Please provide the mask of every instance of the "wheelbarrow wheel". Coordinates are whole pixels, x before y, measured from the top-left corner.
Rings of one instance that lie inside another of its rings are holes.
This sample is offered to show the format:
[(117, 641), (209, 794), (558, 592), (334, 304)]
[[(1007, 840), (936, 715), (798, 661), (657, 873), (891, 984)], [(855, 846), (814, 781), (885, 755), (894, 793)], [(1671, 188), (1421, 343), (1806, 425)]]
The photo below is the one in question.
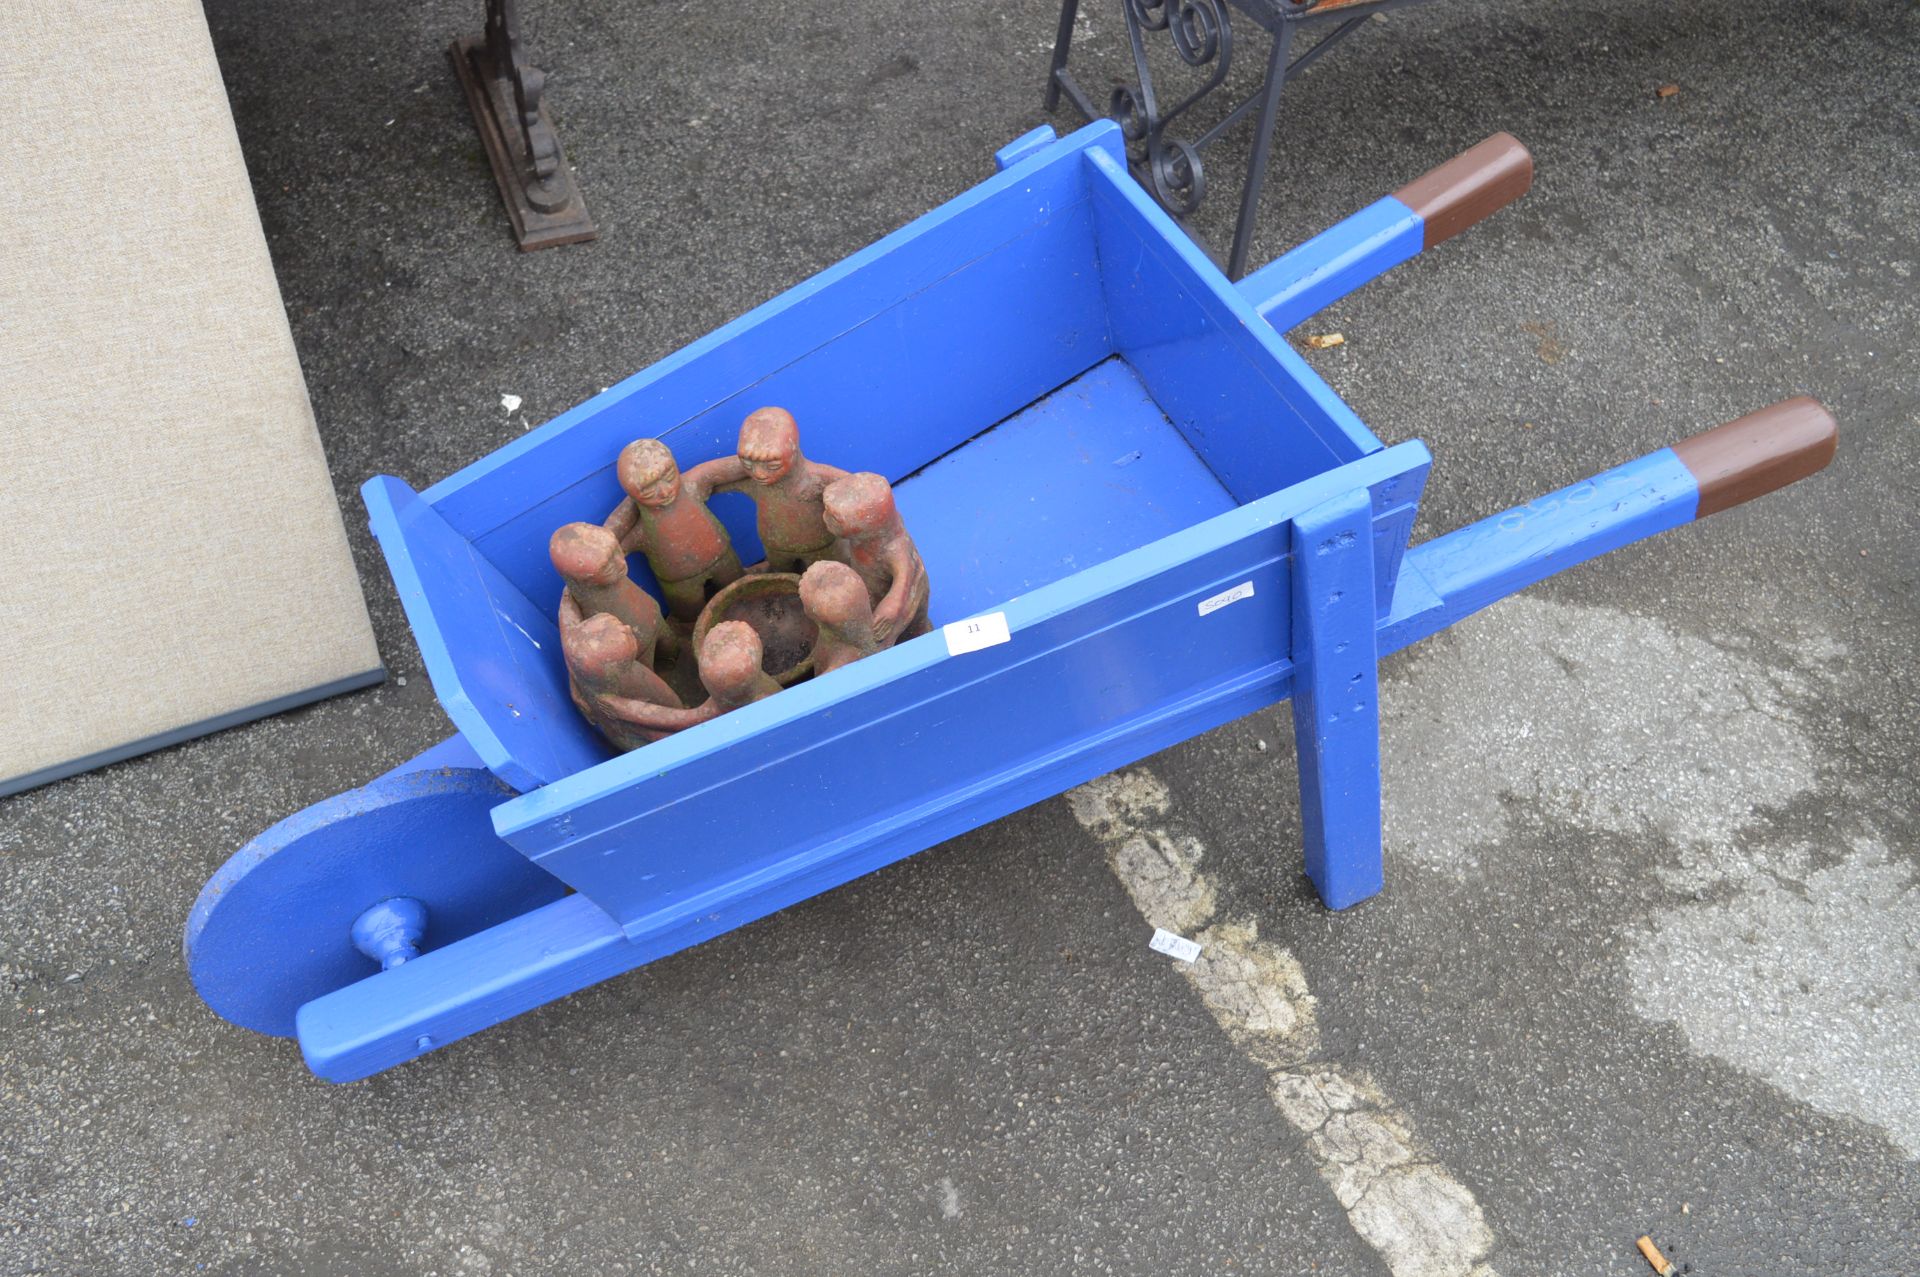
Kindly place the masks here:
[(565, 895), (566, 887), (494, 835), (489, 811), (515, 792), (483, 769), (437, 768), (389, 775), (302, 811), (267, 830), (237, 852), (205, 885), (188, 919), (183, 946), (191, 978), (203, 999), (221, 1016), (244, 1027), (275, 1036), (295, 1036), (295, 1015), (302, 1004), (402, 962), (485, 929)]

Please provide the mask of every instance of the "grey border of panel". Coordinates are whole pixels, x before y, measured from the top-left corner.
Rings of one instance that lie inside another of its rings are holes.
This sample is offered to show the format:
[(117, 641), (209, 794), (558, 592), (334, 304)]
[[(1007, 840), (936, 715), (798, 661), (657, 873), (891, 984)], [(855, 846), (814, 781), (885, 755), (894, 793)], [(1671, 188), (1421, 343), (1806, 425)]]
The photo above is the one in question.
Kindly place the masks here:
[(383, 682), (388, 674), (384, 664), (364, 672), (195, 722), (12, 778), (0, 780), (0, 799), (104, 766), (351, 691), (358, 690)]

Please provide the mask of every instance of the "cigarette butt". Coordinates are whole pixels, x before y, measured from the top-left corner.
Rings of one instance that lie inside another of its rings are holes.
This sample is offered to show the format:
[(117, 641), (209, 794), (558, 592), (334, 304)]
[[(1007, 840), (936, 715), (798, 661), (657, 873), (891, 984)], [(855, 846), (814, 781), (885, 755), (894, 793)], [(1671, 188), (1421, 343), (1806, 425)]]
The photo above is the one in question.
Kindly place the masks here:
[(1660, 1277), (1672, 1277), (1676, 1270), (1652, 1241), (1650, 1236), (1642, 1236), (1637, 1243), (1639, 1250)]
[(1342, 345), (1345, 341), (1344, 334), (1337, 332), (1328, 334), (1309, 336), (1307, 340), (1309, 346), (1315, 349), (1328, 349)]

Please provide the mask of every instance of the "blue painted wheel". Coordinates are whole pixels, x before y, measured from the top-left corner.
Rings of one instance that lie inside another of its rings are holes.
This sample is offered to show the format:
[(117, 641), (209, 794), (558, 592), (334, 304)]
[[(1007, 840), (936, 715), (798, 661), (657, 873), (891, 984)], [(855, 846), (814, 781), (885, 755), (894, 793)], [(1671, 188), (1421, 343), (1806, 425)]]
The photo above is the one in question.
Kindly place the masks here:
[(308, 808), (267, 830), (237, 852), (206, 883), (188, 918), (183, 947), (191, 978), (205, 1002), (226, 1020), (266, 1034), (292, 1037), (301, 1004), (380, 972), (381, 964), (355, 947), (354, 924), (369, 907), (398, 897), (416, 900), (427, 910), (421, 952), (449, 944), (559, 898), (567, 888), (495, 835), (488, 813), (515, 792), (483, 769), (438, 768), (387, 776)]

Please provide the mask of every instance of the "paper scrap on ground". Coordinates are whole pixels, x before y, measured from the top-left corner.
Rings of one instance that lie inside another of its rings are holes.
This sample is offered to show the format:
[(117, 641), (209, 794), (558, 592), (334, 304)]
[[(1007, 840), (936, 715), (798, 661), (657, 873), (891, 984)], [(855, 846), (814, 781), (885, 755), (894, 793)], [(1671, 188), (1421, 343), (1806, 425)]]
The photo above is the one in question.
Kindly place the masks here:
[(1195, 961), (1202, 953), (1202, 946), (1194, 941), (1178, 935), (1163, 928), (1157, 928), (1148, 946), (1154, 950), (1188, 963)]

